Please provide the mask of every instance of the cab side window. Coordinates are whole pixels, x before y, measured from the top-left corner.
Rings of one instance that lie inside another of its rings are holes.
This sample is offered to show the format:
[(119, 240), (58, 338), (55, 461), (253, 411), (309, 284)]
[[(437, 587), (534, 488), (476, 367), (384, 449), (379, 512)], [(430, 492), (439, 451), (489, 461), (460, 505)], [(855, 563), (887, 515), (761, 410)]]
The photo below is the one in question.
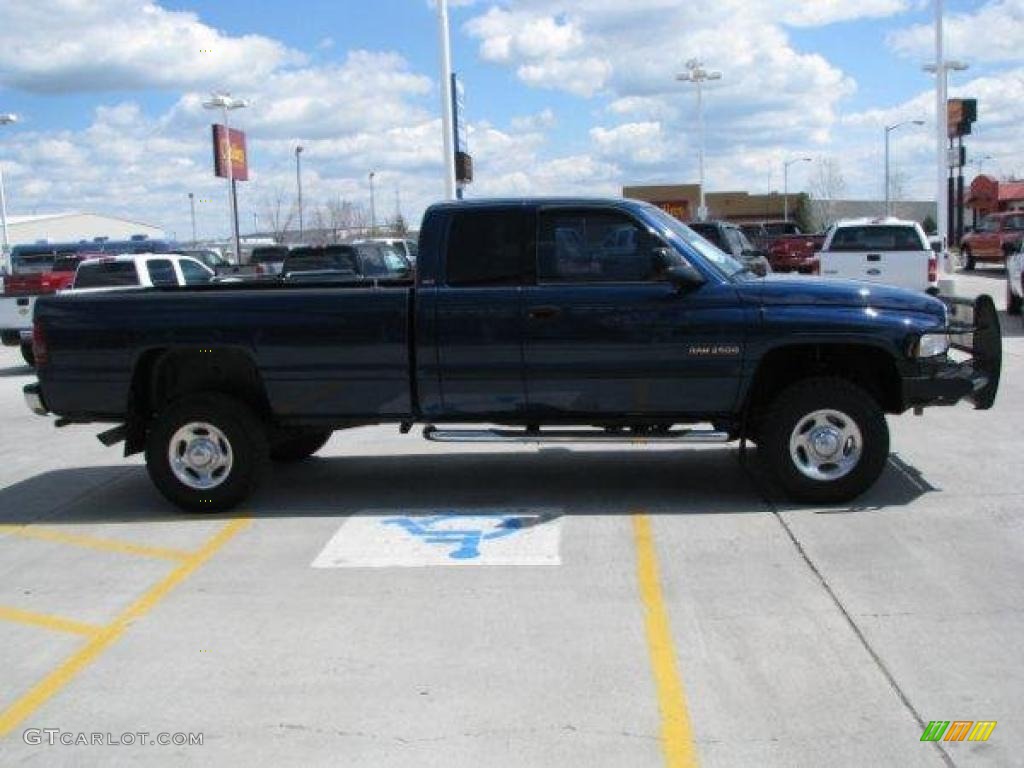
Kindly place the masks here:
[(595, 283), (620, 282), (627, 283), (659, 281), (663, 267), (658, 256), (659, 242), (641, 225), (626, 216), (613, 211), (567, 211), (542, 211), (539, 216), (538, 229), (537, 256), (538, 281), (548, 283), (565, 282)]
[(156, 287), (177, 286), (178, 282), (173, 264), (170, 260), (164, 259), (152, 260), (147, 263), (147, 268), (151, 283)]
[(188, 259), (184, 259), (180, 261), (180, 265), (184, 279), (186, 285), (194, 285), (210, 283), (212, 275), (199, 264)]

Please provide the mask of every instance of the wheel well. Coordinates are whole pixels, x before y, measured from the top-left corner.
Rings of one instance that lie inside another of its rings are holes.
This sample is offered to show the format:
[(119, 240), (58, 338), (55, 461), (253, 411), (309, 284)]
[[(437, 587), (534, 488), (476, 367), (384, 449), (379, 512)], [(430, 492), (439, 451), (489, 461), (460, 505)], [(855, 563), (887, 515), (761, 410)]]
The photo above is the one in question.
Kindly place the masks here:
[(242, 350), (213, 348), (207, 350), (157, 349), (148, 351), (140, 357), (134, 372), (131, 393), (131, 413), (146, 422), (166, 404), (187, 394), (198, 392), (218, 392), (245, 402), (259, 415), (266, 416), (271, 412), (264, 385), (254, 362), (248, 353)]
[(883, 349), (862, 345), (809, 344), (788, 346), (775, 349), (766, 354), (758, 367), (749, 395), (749, 412), (753, 418), (784, 389), (798, 381), (812, 377), (831, 376), (846, 379), (866, 390), (886, 413), (900, 413), (904, 410), (900, 375), (892, 356)]

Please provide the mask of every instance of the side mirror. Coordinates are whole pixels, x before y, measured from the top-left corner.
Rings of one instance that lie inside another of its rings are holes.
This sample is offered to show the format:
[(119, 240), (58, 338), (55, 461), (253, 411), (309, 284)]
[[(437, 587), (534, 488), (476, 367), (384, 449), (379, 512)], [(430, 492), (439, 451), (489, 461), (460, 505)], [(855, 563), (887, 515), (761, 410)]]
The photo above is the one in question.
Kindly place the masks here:
[(694, 267), (687, 263), (677, 263), (667, 269), (665, 273), (668, 281), (672, 283), (681, 289), (686, 288), (694, 288), (704, 284), (706, 280), (701, 273)]

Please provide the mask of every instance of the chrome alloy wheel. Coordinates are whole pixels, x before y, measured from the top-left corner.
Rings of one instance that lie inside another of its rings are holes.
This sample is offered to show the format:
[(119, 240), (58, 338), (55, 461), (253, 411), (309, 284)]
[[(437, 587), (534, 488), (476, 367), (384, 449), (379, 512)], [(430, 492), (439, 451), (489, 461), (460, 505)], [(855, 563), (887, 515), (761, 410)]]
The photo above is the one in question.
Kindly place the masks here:
[(169, 442), (168, 451), (169, 464), (174, 475), (181, 483), (194, 490), (210, 490), (222, 484), (229, 475), (233, 464), (233, 453), (230, 443), (224, 433), (217, 427), (208, 423), (194, 422), (185, 425), (176, 431)]
[(863, 451), (863, 440), (859, 428), (851, 418), (842, 412), (830, 409), (813, 411), (799, 420), (790, 437), (790, 454), (795, 466), (804, 476), (817, 481), (833, 481), (847, 476), (859, 464)]

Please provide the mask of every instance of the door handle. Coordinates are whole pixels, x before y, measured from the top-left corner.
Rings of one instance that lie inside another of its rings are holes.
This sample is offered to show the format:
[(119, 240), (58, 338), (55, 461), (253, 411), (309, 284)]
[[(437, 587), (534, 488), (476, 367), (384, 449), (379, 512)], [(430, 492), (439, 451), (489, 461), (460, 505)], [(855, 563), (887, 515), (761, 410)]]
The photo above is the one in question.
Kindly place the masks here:
[(528, 314), (530, 319), (537, 320), (547, 320), (552, 319), (561, 313), (561, 309), (555, 306), (539, 306), (530, 309)]
[(867, 261), (872, 262), (877, 262), (881, 261), (881, 254), (867, 254)]

